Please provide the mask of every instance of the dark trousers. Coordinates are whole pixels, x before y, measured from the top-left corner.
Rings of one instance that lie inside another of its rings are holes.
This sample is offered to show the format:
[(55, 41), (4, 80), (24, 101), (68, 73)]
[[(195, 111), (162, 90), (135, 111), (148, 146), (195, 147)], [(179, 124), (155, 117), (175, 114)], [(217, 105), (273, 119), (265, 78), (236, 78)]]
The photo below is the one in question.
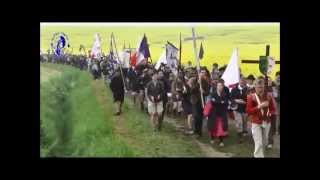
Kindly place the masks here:
[(161, 130), (162, 126), (162, 124), (164, 117), (166, 109), (167, 100), (163, 100), (163, 109), (162, 113), (159, 118), (159, 130)]
[(203, 117), (202, 110), (203, 112), (201, 103), (202, 102), (195, 104), (192, 105), (192, 113), (194, 120), (194, 127), (195, 133), (201, 136), (202, 134), (202, 121)]
[(92, 70), (92, 74), (94, 79), (98, 79), (99, 76), (98, 71), (94, 70)]
[(269, 144), (273, 144), (273, 138), (276, 132), (276, 115), (272, 115), (271, 118), (271, 124), (269, 133), (268, 138), (268, 142)]

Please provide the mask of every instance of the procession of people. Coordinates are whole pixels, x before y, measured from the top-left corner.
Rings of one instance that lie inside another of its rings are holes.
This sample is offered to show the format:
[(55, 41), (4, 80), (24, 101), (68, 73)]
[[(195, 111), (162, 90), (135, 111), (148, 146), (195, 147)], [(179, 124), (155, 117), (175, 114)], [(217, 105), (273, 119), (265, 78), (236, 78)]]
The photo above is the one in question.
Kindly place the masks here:
[(119, 116), (123, 112), (122, 107), (125, 96), (131, 97), (133, 102), (144, 113), (148, 113), (150, 117), (150, 125), (154, 133), (160, 133), (166, 115), (175, 118), (184, 118), (184, 133), (187, 135), (193, 135), (199, 137), (203, 136), (204, 126), (206, 124), (207, 134), (210, 139), (209, 143), (214, 144), (217, 142), (220, 147), (228, 146), (224, 141), (229, 135), (229, 122), (234, 120), (237, 133), (238, 143), (243, 143), (244, 137), (251, 136), (254, 143), (253, 157), (265, 157), (264, 148), (273, 148), (273, 143), (274, 135), (280, 134), (279, 112), (280, 108), (280, 72), (277, 72), (274, 82), (269, 76), (267, 84), (264, 77), (254, 77), (251, 73), (246, 77), (240, 73), (240, 81), (232, 88), (226, 87), (222, 76), (226, 66), (219, 67), (218, 63), (214, 63), (211, 72), (205, 67), (200, 67), (200, 71), (189, 61), (187, 66), (179, 65), (177, 73), (173, 72), (171, 68), (164, 64), (157, 68), (145, 59), (144, 63), (137, 65), (131, 65), (127, 68), (113, 62), (111, 56), (102, 56), (99, 58), (95, 58), (88, 56), (67, 54), (58, 58), (53, 55), (47, 54), (41, 54), (40, 61), (44, 63), (59, 63), (73, 66), (83, 70), (89, 71), (92, 75), (93, 79), (103, 79), (106, 84), (110, 87), (113, 95), (115, 106), (115, 111), (114, 115)]

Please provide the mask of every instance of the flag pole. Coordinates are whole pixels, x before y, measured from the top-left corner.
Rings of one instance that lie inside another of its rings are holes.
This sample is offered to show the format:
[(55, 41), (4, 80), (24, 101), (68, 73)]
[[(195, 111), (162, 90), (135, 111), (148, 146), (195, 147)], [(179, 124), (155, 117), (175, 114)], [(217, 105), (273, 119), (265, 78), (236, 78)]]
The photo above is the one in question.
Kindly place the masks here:
[(193, 26), (192, 28), (192, 32), (193, 42), (194, 50), (195, 58), (197, 65), (197, 69), (199, 81), (200, 89), (201, 97), (202, 107), (204, 108), (203, 90), (202, 87), (201, 83), (200, 70), (200, 65), (199, 58), (197, 52), (196, 46), (195, 31)]
[(149, 57), (151, 61), (152, 64), (151, 52), (150, 54), (149, 44), (147, 42), (147, 46), (149, 47), (147, 47), (149, 51)]
[(181, 68), (181, 54), (182, 46), (181, 35), (181, 31), (180, 33), (180, 42), (179, 55), (179, 65), (178, 71), (179, 73), (179, 69)]
[[(268, 92), (268, 73), (267, 75), (268, 70), (269, 69), (267, 69), (264, 75), (265, 75), (265, 86), (264, 93), (267, 98)], [(269, 55), (270, 45), (267, 45), (266, 48), (266, 57), (268, 58)], [(261, 115), (266, 116), (267, 116), (266, 112), (268, 112), (266, 110), (261, 112), (265, 112), (265, 113)], [(266, 109), (268, 108), (264, 108)]]
[(152, 64), (152, 59), (150, 54), (150, 57), (149, 57), (151, 61)]
[[(129, 44), (129, 65), (132, 65), (131, 64), (131, 51), (130, 42)], [(129, 67), (130, 67), (131, 66), (129, 66)]]
[(120, 58), (119, 58), (117, 49), (115, 40), (113, 32), (112, 31), (111, 37), (112, 35), (112, 39), (114, 43), (116, 54), (119, 61), (120, 69), (121, 76), (123, 81), (124, 86), (124, 90), (128, 89), (126, 87), (126, 86), (123, 75), (122, 69), (122, 65), (120, 61)]

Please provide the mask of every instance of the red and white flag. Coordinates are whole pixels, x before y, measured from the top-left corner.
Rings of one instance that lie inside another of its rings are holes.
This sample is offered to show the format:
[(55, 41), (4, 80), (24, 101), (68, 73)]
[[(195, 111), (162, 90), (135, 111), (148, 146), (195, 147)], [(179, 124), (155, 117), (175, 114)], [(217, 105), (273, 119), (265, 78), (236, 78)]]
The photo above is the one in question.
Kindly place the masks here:
[(151, 57), (150, 56), (150, 52), (149, 49), (146, 35), (144, 35), (142, 39), (138, 42), (136, 50), (132, 55), (130, 59), (130, 64), (134, 66), (135, 66), (143, 62), (146, 62), (147, 58)]

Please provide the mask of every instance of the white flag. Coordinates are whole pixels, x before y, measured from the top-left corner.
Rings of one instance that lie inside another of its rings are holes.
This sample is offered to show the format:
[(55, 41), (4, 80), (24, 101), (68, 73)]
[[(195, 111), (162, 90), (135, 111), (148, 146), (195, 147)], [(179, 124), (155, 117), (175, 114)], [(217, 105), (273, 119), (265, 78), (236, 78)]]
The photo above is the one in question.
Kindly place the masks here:
[(163, 51), (162, 55), (160, 57), (155, 66), (155, 68), (157, 71), (160, 67), (161, 63), (166, 64), (167, 64), (166, 55), (166, 51)]
[(121, 64), (122, 64), (124, 68), (129, 68), (130, 56), (130, 51), (126, 50), (122, 51), (120, 54), (120, 58)]
[(101, 56), (101, 42), (100, 42), (101, 40), (99, 34), (97, 34), (99, 33), (95, 34), (95, 40), (92, 48), (91, 55), (92, 56), (94, 57), (92, 58), (100, 58)]
[(176, 76), (177, 72), (177, 62), (178, 58), (177, 57), (178, 51), (179, 49), (174, 46), (170, 43), (168, 42), (166, 46), (166, 55), (167, 65)]
[(238, 50), (239, 49), (235, 48), (231, 56), (229, 63), (226, 68), (223, 75), (222, 74), (222, 78), (225, 82), (225, 86), (231, 88), (236, 84), (239, 83), (240, 77), (239, 67), (238, 62)]

